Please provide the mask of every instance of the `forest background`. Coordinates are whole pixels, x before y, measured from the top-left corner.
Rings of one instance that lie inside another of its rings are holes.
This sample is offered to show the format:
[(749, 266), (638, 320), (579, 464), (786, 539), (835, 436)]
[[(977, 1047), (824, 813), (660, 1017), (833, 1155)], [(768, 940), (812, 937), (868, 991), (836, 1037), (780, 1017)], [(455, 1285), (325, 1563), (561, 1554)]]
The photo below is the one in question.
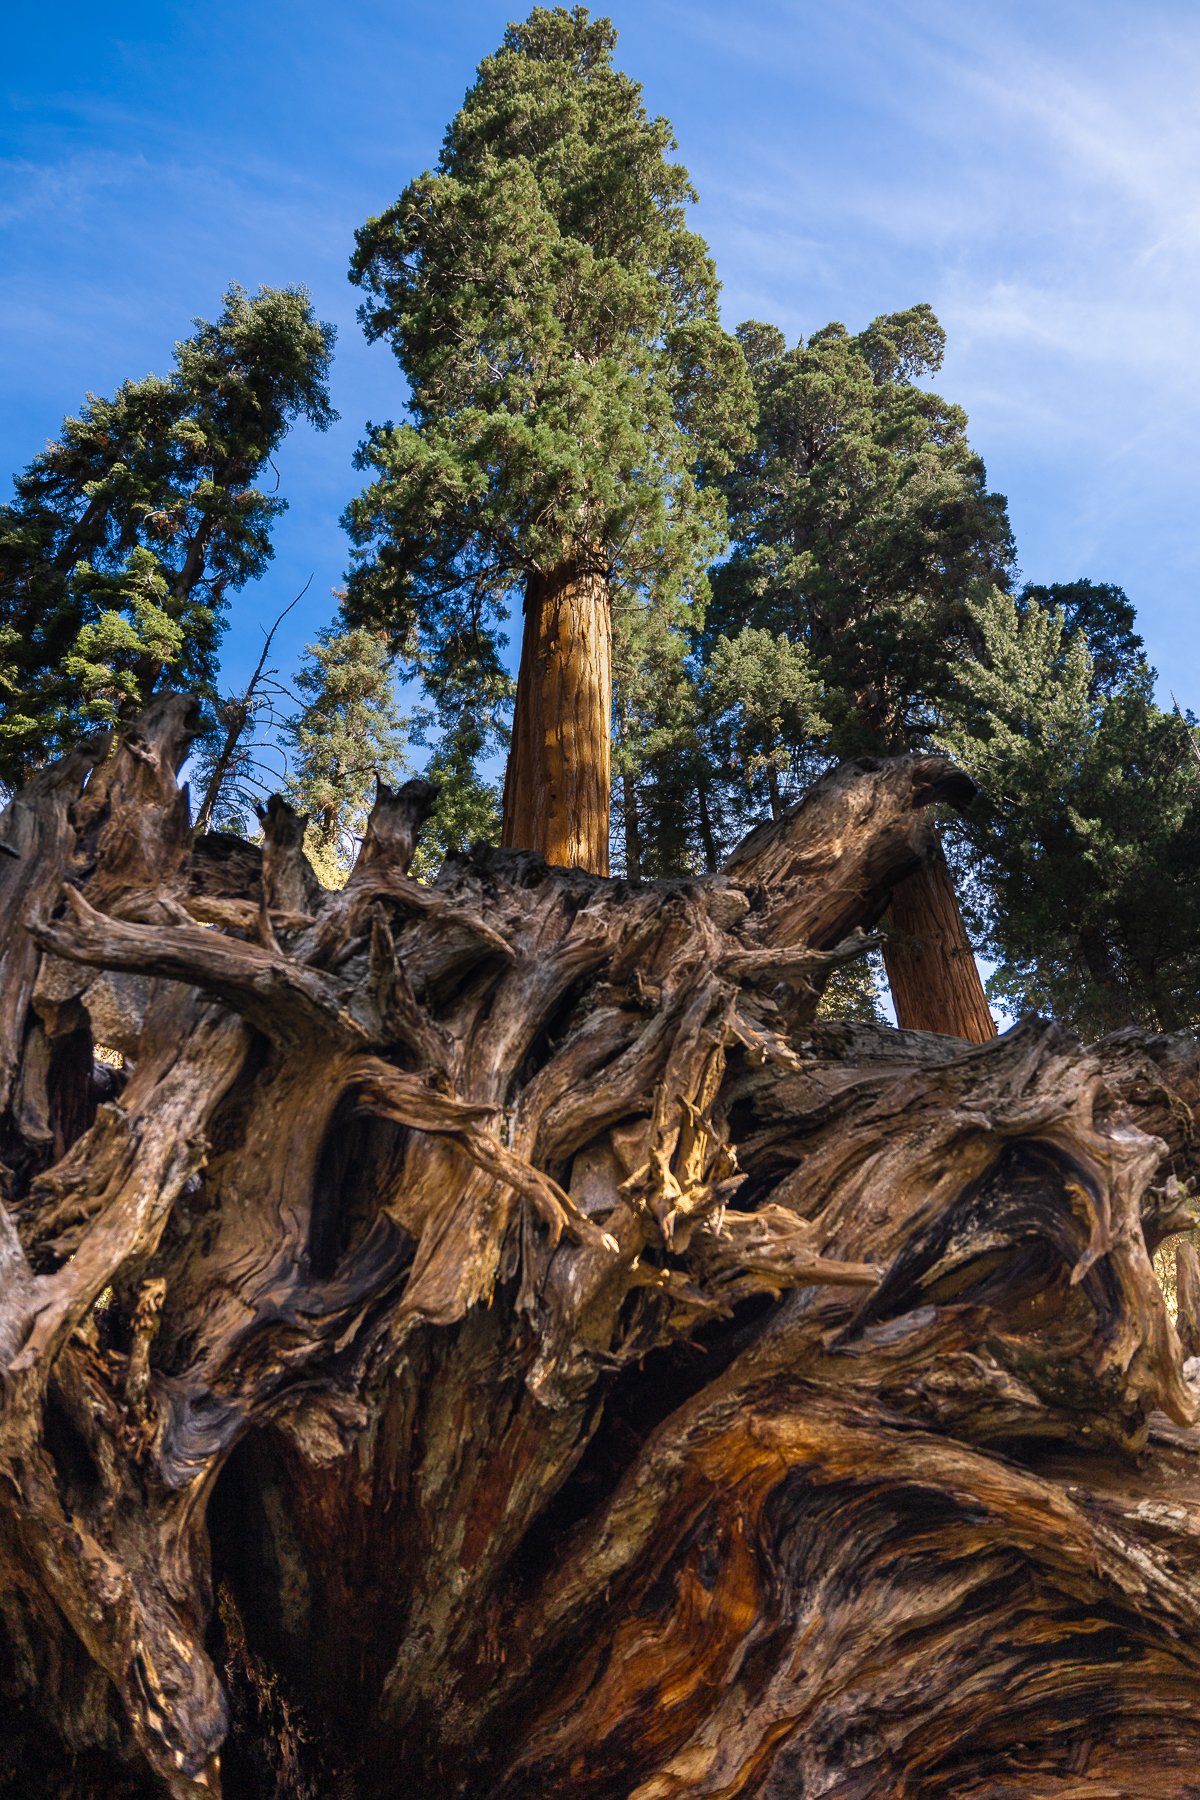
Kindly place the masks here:
[[(1135, 24), (1113, 8), (985, 6), (762, 6), (736, 25), (719, 9), (649, 5), (623, 20), (619, 60), (643, 82), (648, 108), (670, 117), (701, 200), (694, 213), (724, 282), (723, 319), (770, 318), (793, 340), (837, 318), (859, 331), (877, 314), (929, 300), (948, 334), (937, 390), (964, 409), (992, 491), (1008, 495), (1021, 579), (1036, 582), (1090, 576), (1128, 591), (1161, 686), (1195, 697), (1198, 655), (1188, 626), (1197, 552), (1190, 525), (1196, 446), (1194, 286), (1200, 161), (1188, 99), (1200, 54), (1200, 33), (1181, 7), (1149, 7)], [(343, 271), (354, 227), (432, 161), (469, 67), (499, 36), (508, 7), (360, 7), (335, 23), (313, 8), (211, 9), (201, 22), (180, 8), (124, 8), (116, 34), (73, 7), (21, 25), (6, 164), (3, 376), (9, 396), (0, 447), (15, 471), (90, 389), (110, 394), (126, 376), (168, 369), (171, 348), (197, 312), (214, 317), (225, 284), (307, 284), (317, 316), (339, 327), (330, 391), (340, 419), (324, 438), (300, 422), (279, 453), (280, 493), (287, 501), (265, 577), (236, 598), (222, 650), (222, 685), (235, 690), (259, 654), (262, 624), (309, 584), (281, 631), (273, 658), (287, 675), (331, 612), (348, 553), (338, 518), (360, 484), (350, 463), (366, 423), (402, 414), (404, 383), (385, 346), (365, 343)]]

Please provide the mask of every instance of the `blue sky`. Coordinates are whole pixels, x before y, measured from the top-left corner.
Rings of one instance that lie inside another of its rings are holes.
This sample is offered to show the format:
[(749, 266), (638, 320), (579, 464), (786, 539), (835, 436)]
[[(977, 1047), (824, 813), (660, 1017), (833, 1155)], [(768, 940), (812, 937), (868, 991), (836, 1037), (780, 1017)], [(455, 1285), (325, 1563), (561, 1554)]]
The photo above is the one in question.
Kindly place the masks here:
[[(950, 334), (941, 390), (966, 407), (993, 485), (1008, 496), (1026, 578), (1115, 580), (1130, 592), (1164, 686), (1199, 708), (1197, 487), (1200, 451), (1200, 9), (1192, 0), (1039, 0), (748, 0), (741, 6), (633, 0), (614, 6), (621, 63), (644, 84), (648, 106), (670, 117), (701, 197), (698, 215), (724, 282), (725, 321), (772, 318), (793, 336), (838, 317), (854, 330), (880, 312), (930, 300)], [(0, 86), (0, 480), (24, 464), (89, 389), (109, 393), (124, 376), (164, 370), (194, 314), (214, 315), (224, 285), (303, 282), (340, 333), (332, 387), (342, 422), (324, 437), (298, 428), (278, 459), (289, 510), (270, 573), (236, 600), (225, 665), (233, 680), (257, 654), (257, 628), (314, 577), (280, 639), (285, 668), (330, 613), (347, 554), (338, 519), (357, 482), (350, 459), (365, 422), (399, 414), (404, 389), (388, 349), (363, 343), (345, 273), (355, 227), (436, 158), (442, 130), (513, 9), (490, 1), (344, 0), (339, 10), (307, 0), (89, 5), (56, 0), (9, 16)]]

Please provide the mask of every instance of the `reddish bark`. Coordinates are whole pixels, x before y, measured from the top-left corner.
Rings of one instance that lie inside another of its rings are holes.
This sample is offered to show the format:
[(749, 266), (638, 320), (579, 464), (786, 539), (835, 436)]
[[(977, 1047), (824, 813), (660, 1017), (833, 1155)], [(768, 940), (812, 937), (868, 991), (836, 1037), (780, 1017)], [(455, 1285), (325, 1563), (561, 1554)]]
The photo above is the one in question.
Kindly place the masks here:
[(599, 875), (607, 875), (609, 845), (612, 627), (606, 579), (600, 569), (568, 564), (547, 574), (533, 573), (527, 579), (522, 649), (504, 799), (502, 845), (539, 852), (554, 866), (580, 868)]
[(884, 963), (900, 1028), (941, 1033), (975, 1043), (987, 1043), (997, 1032), (959, 908), (953, 880), (940, 846), (934, 838), (920, 866), (895, 886), (887, 916), (887, 931), (883, 943)]

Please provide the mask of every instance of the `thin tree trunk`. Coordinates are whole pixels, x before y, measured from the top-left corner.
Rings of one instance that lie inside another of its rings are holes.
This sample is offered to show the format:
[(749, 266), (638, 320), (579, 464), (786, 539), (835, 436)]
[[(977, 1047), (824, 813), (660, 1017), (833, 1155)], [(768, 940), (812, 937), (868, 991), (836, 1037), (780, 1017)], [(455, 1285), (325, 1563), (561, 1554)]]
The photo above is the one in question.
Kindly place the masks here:
[(1128, 1009), (1126, 993), (1117, 971), (1111, 949), (1102, 932), (1094, 924), (1080, 928), (1078, 935), (1079, 952), (1088, 975), (1101, 1001), (1102, 1015), (1108, 1025), (1115, 1028), (1128, 1020)]
[(209, 780), (196, 815), (194, 828), (198, 835), (207, 831), (219, 793), (232, 765), (237, 748), (248, 721), (249, 713), (248, 705), (240, 702), (229, 710), (227, 728), (220, 750), (215, 758)]
[(177, 600), (185, 600), (203, 575), (205, 554), (216, 525), (215, 515), (205, 514), (188, 546), (183, 564), (171, 588), (172, 597)]
[(984, 1044), (997, 1034), (964, 925), (946, 858), (935, 838), (919, 868), (895, 888), (887, 915), (883, 954), (898, 1024), (903, 1029), (930, 1031)]
[(711, 815), (708, 784), (702, 773), (697, 780), (698, 821), (706, 873), (714, 874), (719, 866), (719, 859)]
[(767, 775), (768, 793), (772, 819), (776, 820), (780, 818), (784, 809), (780, 789), (778, 770), (774, 762), (770, 760), (767, 765)]
[(631, 881), (640, 881), (642, 872), (640, 830), (636, 781), (632, 772), (627, 770), (622, 773), (622, 807), (625, 865), (625, 877)]
[(257, 664), (240, 698), (226, 703), (227, 729), (220, 750), (215, 759), (211, 775), (196, 815), (194, 831), (199, 835), (207, 831), (223, 785), (233, 765), (239, 743), (254, 713), (257, 689), (264, 678), (273, 679), (275, 671), (267, 671), (266, 664), (276, 634), (282, 622), (308, 590), (312, 579), (311, 575), (298, 594), (276, 617), (269, 630), (264, 635), (264, 641)]
[(611, 765), (612, 637), (610, 604), (605, 577), (598, 568), (573, 564), (527, 578), (523, 642), (504, 799), (502, 834), (503, 846), (538, 851), (554, 866), (573, 866), (603, 876), (608, 870)]
[(91, 548), (99, 541), (102, 534), (94, 531), (97, 523), (103, 524), (111, 503), (108, 496), (94, 495), (68, 535), (65, 543), (55, 559), (57, 566), (70, 568), (80, 559), (83, 551)]

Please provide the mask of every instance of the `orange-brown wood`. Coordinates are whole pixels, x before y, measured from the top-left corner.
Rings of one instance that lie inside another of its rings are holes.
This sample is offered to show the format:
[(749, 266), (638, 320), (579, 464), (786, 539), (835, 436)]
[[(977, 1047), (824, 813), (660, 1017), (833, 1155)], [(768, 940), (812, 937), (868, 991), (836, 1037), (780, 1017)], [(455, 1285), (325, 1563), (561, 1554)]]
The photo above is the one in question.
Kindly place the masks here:
[[(326, 891), (303, 858), (303, 821), (278, 798), (265, 811), (263, 844), (188, 835), (178, 777), (192, 709), (171, 699), (128, 726), (89, 777), (96, 749), (18, 795), (0, 829), (0, 1000), (17, 1011), (9, 1101), (0, 1113), (0, 1800), (142, 1800), (434, 1796), (441, 1800), (789, 1800), (798, 1795), (946, 1800), (1178, 1800), (1200, 1761), (1200, 1396), (1187, 1325), (1200, 1315), (1198, 1257), (1186, 1242), (1177, 1257), (1180, 1330), (1171, 1322), (1151, 1257), (1194, 1223), (1188, 1196), (1200, 1179), (1200, 1044), (1128, 1029), (1088, 1047), (1037, 1019), (984, 1046), (815, 1013), (829, 968), (864, 949), (900, 878), (929, 853), (932, 805), (962, 803), (970, 787), (945, 757), (863, 758), (827, 773), (801, 802), (756, 829), (713, 877), (611, 882), (520, 850), (480, 848), (427, 886), (408, 875), (432, 787), (380, 788), (349, 881)], [(101, 1043), (126, 1059), (87, 1065)]]
[(1183, 1239), (1177, 1244), (1175, 1256), (1177, 1317), (1177, 1331), (1186, 1357), (1200, 1356), (1200, 1258), (1194, 1243)]
[(937, 1032), (980, 1044), (990, 1041), (997, 1033), (958, 904), (953, 881), (940, 845), (934, 842), (918, 870), (895, 887), (887, 917), (889, 931), (884, 943), (884, 961), (899, 1024), (901, 1028)]
[(503, 809), (502, 845), (538, 851), (554, 866), (576, 866), (594, 874), (607, 875), (611, 768), (611, 615), (606, 579), (601, 568), (574, 563), (527, 577), (524, 634)]

